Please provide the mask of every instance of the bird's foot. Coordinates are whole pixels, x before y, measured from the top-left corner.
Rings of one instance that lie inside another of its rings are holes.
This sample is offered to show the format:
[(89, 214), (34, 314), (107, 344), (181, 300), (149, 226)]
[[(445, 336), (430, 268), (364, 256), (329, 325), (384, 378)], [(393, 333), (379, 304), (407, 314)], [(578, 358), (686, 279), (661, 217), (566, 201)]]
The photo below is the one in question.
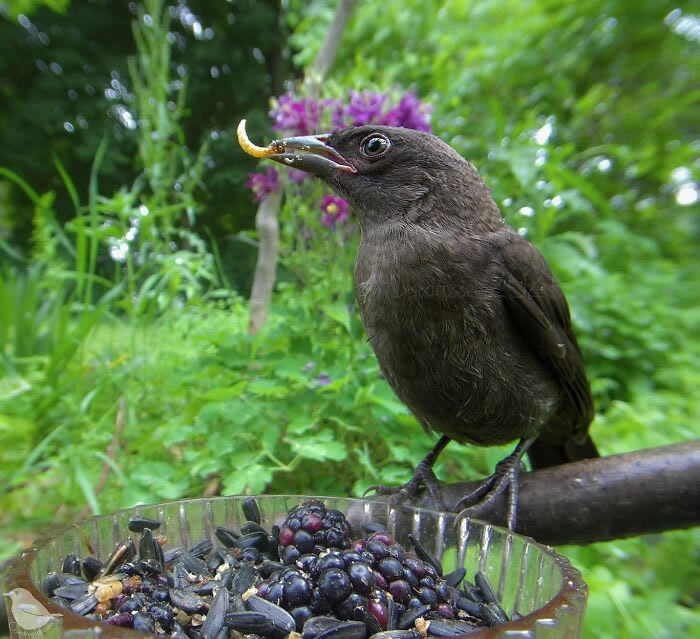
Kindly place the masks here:
[(373, 490), (378, 495), (390, 495), (389, 504), (394, 507), (414, 498), (422, 486), (428, 491), (434, 506), (437, 510), (446, 511), (440, 492), (440, 484), (433, 471), (432, 467), (438, 455), (450, 440), (443, 435), (435, 446), (417, 466), (411, 479), (406, 483), (400, 486), (374, 485), (367, 488), (363, 494), (363, 497)]
[(507, 503), (506, 520), (508, 529), (514, 530), (516, 522), (519, 491), (519, 477), (522, 466), (521, 458), (535, 439), (531, 438), (520, 442), (513, 452), (497, 464), (494, 473), (483, 481), (478, 487), (461, 498), (454, 508), (458, 512), (457, 521), (465, 517), (475, 517), (507, 491)]
[(404, 484), (399, 486), (377, 485), (373, 485), (367, 488), (363, 495), (366, 496), (369, 492), (373, 491), (378, 495), (390, 495), (388, 502), (393, 507), (398, 506), (405, 502), (415, 498), (421, 487), (424, 487), (429, 493), (435, 508), (439, 510), (446, 510), (440, 493), (439, 482), (430, 467), (426, 466), (421, 462), (416, 468), (412, 477), (409, 481)]

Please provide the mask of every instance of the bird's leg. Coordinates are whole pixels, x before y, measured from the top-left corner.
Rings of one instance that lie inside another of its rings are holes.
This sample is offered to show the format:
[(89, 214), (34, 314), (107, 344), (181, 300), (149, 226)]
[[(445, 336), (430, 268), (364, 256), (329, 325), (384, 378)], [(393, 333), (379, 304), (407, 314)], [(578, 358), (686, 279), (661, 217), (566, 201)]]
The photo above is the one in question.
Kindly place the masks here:
[(513, 452), (498, 463), (493, 474), (487, 478), (474, 490), (463, 497), (455, 506), (455, 510), (459, 512), (458, 519), (468, 516), (476, 516), (486, 507), (492, 503), (506, 490), (508, 491), (507, 500), (507, 525), (510, 530), (514, 529), (516, 521), (519, 490), (519, 475), (522, 464), (521, 459), (537, 437), (531, 437), (520, 441)]
[(443, 435), (431, 450), (417, 466), (412, 477), (408, 482), (401, 486), (374, 485), (367, 488), (363, 496), (367, 496), (367, 492), (374, 491), (379, 495), (391, 495), (389, 502), (392, 506), (396, 506), (416, 496), (421, 485), (426, 488), (436, 508), (440, 510), (446, 510), (440, 494), (439, 483), (432, 469), (435, 462), (440, 453), (450, 441), (449, 437)]

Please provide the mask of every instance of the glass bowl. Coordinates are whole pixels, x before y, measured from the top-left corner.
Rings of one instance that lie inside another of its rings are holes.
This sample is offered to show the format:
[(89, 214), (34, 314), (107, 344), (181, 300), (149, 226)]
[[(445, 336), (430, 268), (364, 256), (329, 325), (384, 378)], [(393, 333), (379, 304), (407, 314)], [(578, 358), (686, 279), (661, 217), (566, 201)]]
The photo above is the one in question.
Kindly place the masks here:
[[(467, 636), (482, 639), (520, 639), (561, 638), (574, 639), (580, 637), (587, 596), (587, 588), (580, 575), (565, 558), (531, 539), (481, 521), (465, 519), (455, 528), (455, 514), (405, 506), (393, 509), (386, 502), (332, 497), (314, 497), (324, 501), (328, 507), (343, 511), (357, 532), (362, 522), (375, 521), (382, 523), (404, 547), (410, 547), (408, 535), (412, 534), (441, 561), (446, 574), (459, 566), (465, 566), (468, 580), (472, 581), (477, 570), (484, 572), (495, 589), (503, 607), (511, 618), (515, 612), (516, 619), (500, 626), (478, 630)], [(241, 509), (245, 496), (185, 500), (138, 507), (92, 518), (75, 525), (54, 537), (40, 542), (12, 561), (6, 574), (3, 592), (19, 587), (26, 588), (48, 611), (64, 615), (36, 630), (27, 631), (14, 621), (9, 598), (7, 604), (12, 639), (30, 636), (34, 639), (68, 636), (82, 637), (129, 638), (143, 635), (134, 631), (83, 618), (52, 604), (40, 589), (46, 572), (60, 570), (61, 559), (71, 552), (79, 557), (92, 556), (105, 559), (117, 543), (130, 535), (127, 526), (129, 517), (137, 514), (163, 522), (157, 532), (168, 537), (167, 547), (190, 546), (206, 537), (218, 544), (213, 530), (219, 525), (236, 529), (246, 520)], [(265, 528), (281, 523), (289, 509), (311, 496), (258, 496), (257, 500)]]

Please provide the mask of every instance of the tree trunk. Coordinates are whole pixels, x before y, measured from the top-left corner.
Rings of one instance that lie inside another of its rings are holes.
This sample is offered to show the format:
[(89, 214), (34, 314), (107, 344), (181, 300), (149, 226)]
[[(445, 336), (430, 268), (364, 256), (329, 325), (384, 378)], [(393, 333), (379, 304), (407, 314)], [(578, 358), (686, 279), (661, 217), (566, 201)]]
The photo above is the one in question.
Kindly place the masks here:
[(282, 192), (274, 192), (269, 194), (261, 201), (256, 216), (256, 228), (259, 234), (259, 245), (258, 254), (250, 300), (249, 334), (253, 335), (258, 332), (267, 319), (269, 303), (275, 282), (277, 258), (279, 247), (279, 232), (278, 217), (282, 196)]

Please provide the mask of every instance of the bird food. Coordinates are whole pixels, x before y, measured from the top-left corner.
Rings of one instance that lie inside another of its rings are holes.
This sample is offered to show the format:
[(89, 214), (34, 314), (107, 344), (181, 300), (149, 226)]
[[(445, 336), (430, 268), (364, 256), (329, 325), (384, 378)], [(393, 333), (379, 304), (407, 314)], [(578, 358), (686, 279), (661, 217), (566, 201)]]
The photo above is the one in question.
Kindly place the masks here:
[(426, 639), (430, 637), (455, 637), (509, 621), (484, 575), (477, 572), (474, 585), (466, 581), (463, 567), (443, 576), (441, 564), (413, 538), (411, 550), (403, 547), (378, 523), (363, 524), (364, 537), (356, 535), (342, 511), (328, 509), (321, 500), (309, 500), (290, 509), (281, 527), (263, 528), (255, 499), (248, 499), (243, 510), (248, 520), (237, 530), (217, 526), (214, 540), (205, 539), (191, 547), (167, 548), (167, 537), (157, 534), (161, 522), (135, 517), (129, 519), (129, 530), (136, 534), (117, 544), (111, 554), (102, 561), (92, 557), (65, 556), (59, 571), (46, 574), (42, 587), (51, 602), (74, 613), (105, 623), (176, 639)]

